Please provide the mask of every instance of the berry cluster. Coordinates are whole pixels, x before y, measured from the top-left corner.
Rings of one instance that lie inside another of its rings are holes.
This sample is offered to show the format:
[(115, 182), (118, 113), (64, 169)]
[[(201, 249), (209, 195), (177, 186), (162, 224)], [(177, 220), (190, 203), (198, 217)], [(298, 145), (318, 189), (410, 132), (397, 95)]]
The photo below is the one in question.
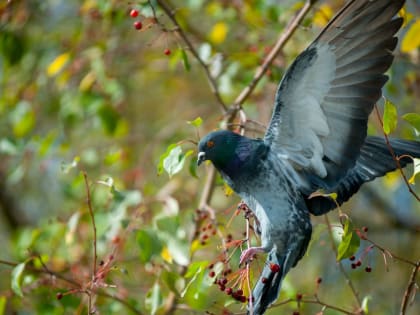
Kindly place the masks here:
[[(130, 17), (134, 19), (138, 18), (140, 13), (139, 10), (132, 8), (129, 12)], [(137, 20), (133, 23), (133, 27), (137, 30), (141, 30), (143, 29), (143, 25), (142, 21), (138, 20)], [(168, 56), (171, 55), (171, 51), (169, 48), (165, 48), (163, 52), (164, 54)], [(150, 27), (152, 25), (157, 23), (157, 21), (154, 17), (152, 20), (151, 18), (151, 23), (148, 24), (150, 25), (146, 25), (146, 28)]]
[(198, 209), (197, 208), (196, 212), (196, 216), (195, 221), (198, 228), (195, 233), (195, 238), (199, 239), (201, 245), (206, 245), (208, 240), (209, 240), (210, 236), (214, 236), (218, 233), (216, 228), (209, 217), (209, 214), (205, 211)]

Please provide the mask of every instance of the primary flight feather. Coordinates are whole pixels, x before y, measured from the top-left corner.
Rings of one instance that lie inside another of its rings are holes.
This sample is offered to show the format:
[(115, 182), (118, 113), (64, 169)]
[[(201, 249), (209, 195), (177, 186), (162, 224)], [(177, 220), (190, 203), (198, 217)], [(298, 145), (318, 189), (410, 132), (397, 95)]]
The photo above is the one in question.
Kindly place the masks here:
[[(277, 299), (282, 280), (286, 274), (303, 257), (311, 237), (310, 214), (321, 215), (335, 208), (336, 202), (324, 197), (308, 198), (313, 192), (320, 190), (337, 193), (337, 204), (345, 202), (359, 189), (362, 184), (395, 169), (396, 165), (384, 140), (378, 137), (367, 136), (367, 123), (369, 114), (382, 94), (381, 90), (388, 78), (385, 74), (394, 59), (392, 53), (397, 44), (396, 33), (403, 23), (403, 19), (395, 16), (404, 4), (404, 0), (354, 0), (348, 2), (328, 24), (311, 45), (297, 57), (285, 74), (277, 90), (272, 118), (263, 139), (251, 139), (227, 130), (221, 130), (209, 133), (199, 142), (198, 164), (205, 160), (210, 160), (228, 184), (244, 201), (253, 212), (256, 218), (261, 239), (261, 246), (248, 249), (241, 254), (240, 263), (246, 262), (258, 252), (267, 252), (267, 262), (253, 290), (253, 314), (260, 315)], [(420, 142), (395, 139), (390, 141), (396, 155), (420, 156)], [(400, 160), (402, 167), (411, 162), (410, 158)], [(281, 267), (279, 271), (270, 268), (274, 263)]]

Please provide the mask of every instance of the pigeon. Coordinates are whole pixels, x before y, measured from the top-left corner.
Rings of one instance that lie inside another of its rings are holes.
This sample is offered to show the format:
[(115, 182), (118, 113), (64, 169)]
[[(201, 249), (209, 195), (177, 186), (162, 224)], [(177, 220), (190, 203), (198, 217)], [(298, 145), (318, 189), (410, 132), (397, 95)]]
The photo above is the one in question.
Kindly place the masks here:
[[(197, 165), (207, 160), (211, 161), (224, 180), (243, 200), (252, 211), (257, 223), (256, 230), (262, 245), (242, 251), (240, 264), (248, 263), (257, 253), (267, 253), (267, 259), (261, 274), (252, 291), (252, 306), (248, 305), (248, 314), (262, 315), (278, 297), (282, 280), (290, 269), (296, 265), (306, 252), (312, 231), (310, 215), (322, 215), (342, 204), (358, 191), (361, 185), (396, 169), (397, 165), (390, 151), (391, 146), (396, 156), (405, 156), (399, 160), (402, 168), (413, 161), (409, 156), (420, 157), (420, 142), (398, 139), (389, 139), (388, 145), (382, 137), (367, 136), (368, 117), (382, 94), (381, 90), (388, 78), (385, 74), (393, 60), (393, 53), (398, 41), (395, 35), (403, 23), (403, 19), (395, 16), (404, 4), (405, 0), (350, 0), (331, 20), (311, 44), (295, 60), (287, 70), (277, 89), (272, 117), (263, 139), (252, 139), (228, 130), (219, 130), (211, 132), (202, 138), (198, 145)], [(325, 194), (336, 193), (337, 199), (313, 195), (322, 190)]]

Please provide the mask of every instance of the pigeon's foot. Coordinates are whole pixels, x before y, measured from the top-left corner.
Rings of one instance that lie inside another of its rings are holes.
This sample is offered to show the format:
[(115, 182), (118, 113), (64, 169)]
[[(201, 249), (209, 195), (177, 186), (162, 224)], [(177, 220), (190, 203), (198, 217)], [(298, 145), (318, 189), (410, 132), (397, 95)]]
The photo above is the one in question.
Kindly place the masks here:
[(252, 260), (256, 254), (265, 252), (265, 249), (262, 247), (251, 247), (247, 249), (243, 251), (242, 251), (239, 264), (240, 266)]

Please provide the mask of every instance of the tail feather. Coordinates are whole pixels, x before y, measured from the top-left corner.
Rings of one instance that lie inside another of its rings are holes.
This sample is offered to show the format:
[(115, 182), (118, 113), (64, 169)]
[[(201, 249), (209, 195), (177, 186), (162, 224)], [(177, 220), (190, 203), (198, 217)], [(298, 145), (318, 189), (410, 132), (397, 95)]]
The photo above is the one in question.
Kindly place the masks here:
[[(336, 202), (340, 205), (346, 201), (357, 192), (363, 183), (370, 181), (387, 173), (396, 169), (397, 165), (384, 139), (380, 137), (367, 137), (366, 141), (362, 148), (358, 159), (354, 168), (350, 170), (344, 178), (334, 187), (328, 189), (328, 191), (337, 193), (337, 198)], [(390, 144), (396, 156), (403, 156), (420, 157), (420, 142), (398, 139), (390, 139)], [(307, 206), (311, 213), (315, 215), (321, 215), (336, 208), (336, 203), (328, 198), (318, 197), (307, 200)], [(399, 159), (400, 167), (404, 167), (412, 162), (412, 159), (408, 157), (403, 157)]]
[(278, 255), (276, 248), (273, 248), (268, 255), (264, 268), (253, 290), (252, 296), (253, 298), (252, 311), (248, 305), (248, 315), (260, 315), (264, 314), (266, 310), (278, 297), (280, 290), (282, 281), (287, 272), (290, 267), (287, 267), (287, 255), (283, 256)]

